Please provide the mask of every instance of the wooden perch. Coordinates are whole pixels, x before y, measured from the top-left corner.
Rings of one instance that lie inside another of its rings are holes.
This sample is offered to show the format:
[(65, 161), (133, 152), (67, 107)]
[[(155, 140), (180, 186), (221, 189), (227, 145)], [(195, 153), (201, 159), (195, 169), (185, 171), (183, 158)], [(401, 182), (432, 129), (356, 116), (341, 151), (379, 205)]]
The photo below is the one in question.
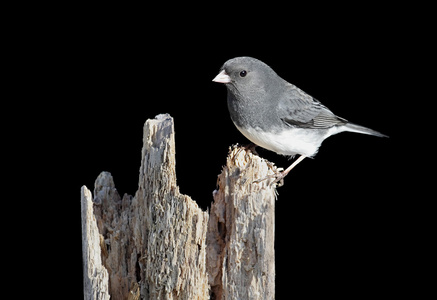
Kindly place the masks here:
[(218, 179), (218, 188), (214, 192), (214, 202), (211, 207), (211, 214), (202, 211), (190, 197), (181, 194), (176, 184), (174, 128), (173, 119), (168, 115), (158, 115), (155, 119), (146, 121), (144, 128), (142, 156), (139, 178), (139, 187), (134, 197), (125, 194), (122, 199), (116, 189), (111, 175), (107, 172), (102, 172), (95, 181), (94, 198), (84, 185), (81, 190), (83, 259), (84, 267), (84, 294), (86, 299), (155, 299), (274, 299), (275, 281), (274, 246), (274, 217), (275, 187), (266, 180), (259, 183), (252, 182), (274, 172), (274, 166), (243, 148), (234, 147), (227, 159), (227, 163)]
[(258, 156), (239, 148), (234, 148), (227, 159), (227, 163), (218, 179), (218, 189), (213, 192), (214, 200), (211, 209), (207, 235), (207, 260), (210, 286), (215, 299), (274, 299), (275, 291), (275, 258), (274, 254), (275, 212), (275, 188), (266, 180), (259, 183), (252, 183), (258, 179), (263, 178), (272, 173), (273, 166), (267, 163)]

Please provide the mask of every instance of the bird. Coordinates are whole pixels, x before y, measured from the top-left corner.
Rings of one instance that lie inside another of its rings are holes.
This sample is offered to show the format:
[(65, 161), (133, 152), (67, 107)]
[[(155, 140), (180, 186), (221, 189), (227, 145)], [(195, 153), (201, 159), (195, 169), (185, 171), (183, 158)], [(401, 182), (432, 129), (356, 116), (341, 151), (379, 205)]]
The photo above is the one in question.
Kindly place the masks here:
[(244, 56), (230, 59), (223, 64), (218, 74), (212, 81), (225, 84), (227, 91), (227, 104), (231, 119), (239, 131), (256, 146), (260, 146), (281, 155), (292, 157), (300, 155), (287, 169), (256, 181), (257, 182), (273, 177), (275, 183), (280, 181), (298, 164), (305, 158), (313, 158), (317, 153), (323, 141), (330, 136), (343, 132), (351, 132), (383, 137), (388, 136), (369, 128), (352, 123), (341, 117), (337, 116), (319, 101), (294, 85), (281, 78), (271, 67), (256, 58)]

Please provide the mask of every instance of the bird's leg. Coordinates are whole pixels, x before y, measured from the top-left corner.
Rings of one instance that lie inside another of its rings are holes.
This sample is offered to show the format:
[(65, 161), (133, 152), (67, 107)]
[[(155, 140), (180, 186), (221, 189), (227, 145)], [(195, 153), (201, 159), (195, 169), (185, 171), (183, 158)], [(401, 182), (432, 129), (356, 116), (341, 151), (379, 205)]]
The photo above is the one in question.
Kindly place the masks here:
[(305, 155), (302, 155), (292, 163), (287, 169), (280, 173), (276, 176), (276, 181), (275, 179), (274, 183), (278, 182), (284, 178), (290, 171), (306, 157)]
[(278, 172), (274, 174), (267, 176), (264, 178), (255, 181), (253, 182), (258, 183), (264, 180), (271, 178), (275, 178), (275, 180), (271, 183), (276, 183), (280, 181), (298, 164), (307, 156), (304, 155), (302, 155), (297, 159), (285, 170), (281, 172)]

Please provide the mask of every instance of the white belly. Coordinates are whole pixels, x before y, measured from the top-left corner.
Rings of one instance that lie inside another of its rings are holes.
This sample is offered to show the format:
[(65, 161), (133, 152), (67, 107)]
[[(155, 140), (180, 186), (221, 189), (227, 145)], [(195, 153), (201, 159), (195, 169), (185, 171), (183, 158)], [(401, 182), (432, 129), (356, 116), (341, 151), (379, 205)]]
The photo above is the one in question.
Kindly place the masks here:
[(308, 156), (306, 157), (311, 157), (315, 155), (324, 139), (333, 134), (337, 133), (334, 127), (332, 130), (327, 130), (325, 135), (320, 133), (320, 132), (309, 129), (294, 128), (290, 128), (278, 133), (267, 133), (258, 128), (242, 128), (237, 126), (240, 132), (253, 143), (264, 148), (283, 155), (294, 155), (298, 154)]

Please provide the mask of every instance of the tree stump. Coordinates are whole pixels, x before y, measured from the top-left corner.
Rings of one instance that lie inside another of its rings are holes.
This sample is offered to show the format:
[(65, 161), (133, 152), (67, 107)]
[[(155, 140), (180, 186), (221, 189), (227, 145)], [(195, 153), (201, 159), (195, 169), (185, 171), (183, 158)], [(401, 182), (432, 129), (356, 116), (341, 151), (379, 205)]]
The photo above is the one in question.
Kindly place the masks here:
[(181, 194), (176, 184), (174, 128), (173, 119), (168, 115), (158, 115), (155, 119), (147, 120), (144, 127), (142, 157), (138, 189), (134, 197), (125, 194), (122, 199), (116, 189), (112, 176), (107, 172), (102, 172), (95, 181), (94, 198), (84, 185), (81, 190), (83, 259), (84, 267), (84, 299), (274, 299), (275, 279), (274, 248), (274, 217), (275, 187), (267, 180), (257, 183), (252, 182), (276, 171), (273, 165), (241, 147), (231, 149), (226, 165), (219, 176), (210, 215), (200, 209), (190, 197)]
[(241, 148), (234, 148), (227, 159), (227, 163), (218, 179), (218, 189), (213, 192), (214, 200), (211, 209), (207, 235), (207, 258), (209, 278), (209, 282), (214, 299), (274, 299), (275, 291), (275, 267), (274, 244), (275, 225), (274, 212), (276, 195), (274, 186), (267, 180), (256, 183), (252, 181), (265, 177), (272, 172), (273, 165), (266, 162), (258, 156)]

